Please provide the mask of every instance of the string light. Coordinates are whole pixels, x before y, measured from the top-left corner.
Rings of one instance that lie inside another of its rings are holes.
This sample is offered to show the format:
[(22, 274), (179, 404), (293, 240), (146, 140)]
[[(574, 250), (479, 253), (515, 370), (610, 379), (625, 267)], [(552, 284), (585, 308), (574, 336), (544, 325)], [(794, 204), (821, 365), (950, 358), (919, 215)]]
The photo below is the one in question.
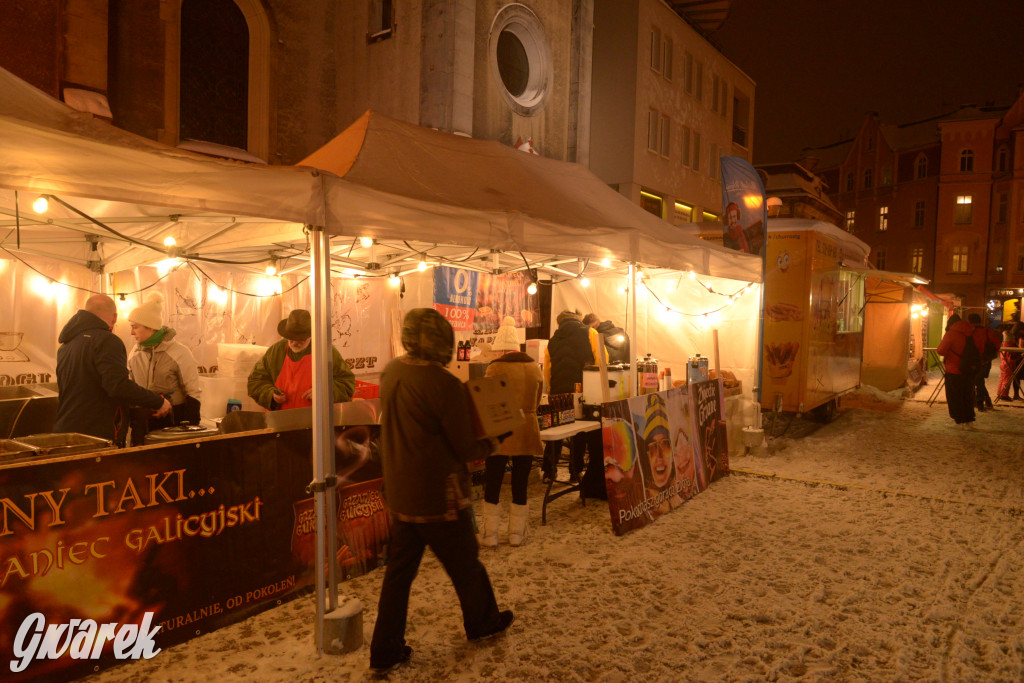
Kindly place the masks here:
[(527, 287), (527, 293), (531, 295), (535, 295), (538, 290), (536, 282), (531, 282)]
[(268, 265), (265, 269), (265, 274), (268, 276), (275, 276), (277, 273), (277, 268), (273, 265)]
[(590, 283), (590, 279), (586, 277), (582, 277), (580, 280), (580, 283), (582, 287), (589, 287)]
[(398, 287), (401, 282), (401, 278), (396, 272), (390, 275), (388, 282), (390, 286), (394, 287)]
[(372, 246), (374, 242), (373, 238), (364, 236), (359, 238), (360, 245), (364, 248), (368, 248)]
[(421, 271), (421, 272), (426, 270), (427, 268), (427, 263), (425, 260), (421, 260), (417, 266), (417, 270)]
[(38, 214), (45, 214), (48, 210), (48, 198), (44, 196), (41, 196), (33, 201), (32, 206), (33, 210)]
[(163, 241), (163, 245), (168, 248), (176, 246), (177, 243), (175, 238), (172, 236), (167, 236)]

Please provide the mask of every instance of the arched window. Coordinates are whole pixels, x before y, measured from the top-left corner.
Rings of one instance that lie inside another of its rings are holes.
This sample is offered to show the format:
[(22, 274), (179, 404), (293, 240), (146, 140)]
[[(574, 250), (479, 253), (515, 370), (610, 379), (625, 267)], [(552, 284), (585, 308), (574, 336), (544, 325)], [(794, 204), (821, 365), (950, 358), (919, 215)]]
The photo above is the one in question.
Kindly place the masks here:
[(248, 30), (244, 16), (233, 0), (183, 0), (181, 7), (179, 104), (180, 112), (179, 139), (202, 141), (247, 150), (248, 134)]
[(869, 168), (864, 171), (863, 176), (863, 186), (866, 190), (873, 186), (873, 169)]
[(915, 163), (915, 179), (922, 179), (926, 177), (928, 173), (928, 158), (923, 154), (919, 154)]
[(974, 161), (974, 154), (972, 149), (964, 149), (960, 155), (960, 172), (969, 172), (973, 171)]

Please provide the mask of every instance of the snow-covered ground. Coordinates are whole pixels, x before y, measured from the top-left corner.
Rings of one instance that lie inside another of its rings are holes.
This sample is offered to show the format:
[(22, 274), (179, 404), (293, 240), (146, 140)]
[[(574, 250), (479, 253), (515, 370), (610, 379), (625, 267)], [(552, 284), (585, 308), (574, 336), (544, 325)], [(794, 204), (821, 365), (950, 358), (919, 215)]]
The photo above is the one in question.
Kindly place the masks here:
[[(516, 618), (506, 636), (477, 645), (465, 641), (457, 599), (439, 563), (428, 555), (412, 590), (407, 639), (414, 651), (410, 662), (389, 675), (393, 681), (809, 681), (1022, 681), (1024, 670), (1024, 402), (1014, 402), (978, 415), (978, 432), (954, 430), (943, 402), (927, 406), (930, 384), (909, 401), (866, 388), (847, 398), (834, 422), (817, 428), (797, 418), (765, 454), (732, 459), (733, 474), (650, 526), (618, 538), (612, 534), (607, 505), (595, 500), (582, 507), (573, 493), (550, 504), (547, 526), (540, 526), (541, 483), (531, 484), (532, 535), (524, 547), (481, 551), (502, 607), (514, 609)], [(153, 660), (128, 664), (91, 677), (90, 681), (346, 681), (367, 679), (368, 647), (347, 655), (316, 657), (313, 642), (313, 599), (304, 598), (162, 652)], [(343, 584), (344, 593), (363, 601), (365, 638), (372, 632), (382, 571)]]

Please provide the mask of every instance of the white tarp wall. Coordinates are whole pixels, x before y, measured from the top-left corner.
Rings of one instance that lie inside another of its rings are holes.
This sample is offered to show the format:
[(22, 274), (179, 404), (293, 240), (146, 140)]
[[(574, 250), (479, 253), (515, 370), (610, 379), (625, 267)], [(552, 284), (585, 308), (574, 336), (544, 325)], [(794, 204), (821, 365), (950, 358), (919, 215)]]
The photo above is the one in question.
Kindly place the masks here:
[[(672, 368), (673, 379), (684, 379), (686, 359), (698, 353), (711, 359), (709, 363), (713, 367), (713, 329), (718, 329), (720, 368), (733, 372), (742, 383), (743, 396), (751, 399), (756, 370), (759, 284), (710, 277), (701, 275), (691, 279), (688, 274), (673, 273), (645, 279), (646, 284), (637, 287), (637, 339), (631, 339), (632, 358), (650, 352), (659, 362), (659, 369)], [(552, 297), (552, 331), (555, 316), (564, 309), (577, 309), (584, 314), (594, 312), (602, 320), (611, 320), (632, 335), (627, 278), (621, 275), (591, 278), (589, 287), (583, 287), (578, 280), (568, 280), (554, 286)]]

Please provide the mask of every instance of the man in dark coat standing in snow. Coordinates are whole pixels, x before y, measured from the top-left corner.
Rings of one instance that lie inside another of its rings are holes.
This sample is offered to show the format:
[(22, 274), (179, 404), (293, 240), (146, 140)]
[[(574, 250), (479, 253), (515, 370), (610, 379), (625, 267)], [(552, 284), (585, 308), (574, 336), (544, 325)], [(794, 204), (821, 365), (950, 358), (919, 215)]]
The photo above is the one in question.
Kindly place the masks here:
[(136, 384), (129, 377), (126, 349), (123, 342), (111, 331), (118, 317), (115, 302), (108, 296), (96, 293), (86, 301), (85, 308), (78, 311), (63, 328), (58, 339), (61, 345), (57, 354), (58, 407), (53, 433), (79, 433), (109, 440), (120, 446), (124, 446), (129, 418), (129, 406), (137, 406), (153, 409), (157, 418), (173, 410), (167, 399)]

